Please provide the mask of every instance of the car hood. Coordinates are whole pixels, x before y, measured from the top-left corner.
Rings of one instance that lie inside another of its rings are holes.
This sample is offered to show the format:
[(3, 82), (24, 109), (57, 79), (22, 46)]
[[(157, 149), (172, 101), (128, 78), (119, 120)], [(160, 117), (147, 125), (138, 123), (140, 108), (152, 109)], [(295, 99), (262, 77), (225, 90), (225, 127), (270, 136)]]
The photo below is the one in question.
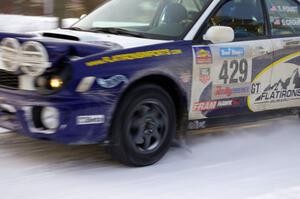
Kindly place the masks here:
[(168, 41), (139, 38), (134, 37), (109, 34), (95, 33), (69, 30), (61, 29), (48, 31), (36, 32), (25, 34), (4, 33), (0, 33), (0, 41), (5, 38), (15, 38), (21, 43), (29, 41), (36, 41), (42, 44), (47, 49), (49, 56), (49, 60), (54, 66), (66, 57), (83, 57), (115, 50), (125, 49), (158, 44), (168, 42)]
[(144, 46), (157, 44), (169, 42), (170, 41), (164, 40), (159, 40), (140, 38), (135, 37), (118, 35), (101, 33), (97, 33), (81, 31), (77, 31), (64, 29), (59, 29), (55, 30), (39, 32), (37, 32), (41, 35), (45, 37), (60, 38), (65, 39), (69, 39), (97, 45), (103, 45), (103, 43), (109, 44), (107, 43), (109, 43), (113, 46), (121, 48), (131, 48)]

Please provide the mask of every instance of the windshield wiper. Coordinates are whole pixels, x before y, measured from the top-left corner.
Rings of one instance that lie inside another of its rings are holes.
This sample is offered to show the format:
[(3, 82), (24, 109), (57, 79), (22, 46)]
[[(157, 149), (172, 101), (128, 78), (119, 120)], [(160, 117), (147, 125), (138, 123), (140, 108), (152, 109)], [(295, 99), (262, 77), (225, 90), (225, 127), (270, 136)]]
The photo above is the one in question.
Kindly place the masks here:
[(94, 28), (89, 29), (86, 31), (98, 32), (114, 34), (119, 35), (126, 35), (136, 37), (145, 38), (145, 36), (141, 33), (134, 32), (127, 30), (119, 28), (105, 27), (106, 28), (102, 27), (96, 27)]
[(61, 29), (65, 29), (70, 30), (81, 31), (86, 31), (83, 29), (78, 27), (72, 26), (74, 27), (64, 28)]

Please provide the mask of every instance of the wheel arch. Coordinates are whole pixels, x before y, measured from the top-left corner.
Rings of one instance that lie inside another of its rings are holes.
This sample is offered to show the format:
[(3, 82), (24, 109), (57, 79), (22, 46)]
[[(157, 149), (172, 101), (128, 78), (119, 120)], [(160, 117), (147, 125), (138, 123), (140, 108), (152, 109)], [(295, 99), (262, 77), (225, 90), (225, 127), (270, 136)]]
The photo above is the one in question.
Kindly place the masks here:
[(183, 87), (173, 78), (165, 74), (149, 74), (149, 75), (138, 78), (131, 82), (122, 92), (117, 103), (113, 112), (112, 119), (115, 118), (115, 115), (122, 101), (126, 94), (127, 93), (132, 89), (137, 86), (145, 84), (153, 84), (162, 87), (171, 97), (174, 103), (176, 110), (176, 118), (177, 122), (176, 127), (179, 134), (186, 130), (187, 126), (188, 112), (188, 100), (187, 93)]

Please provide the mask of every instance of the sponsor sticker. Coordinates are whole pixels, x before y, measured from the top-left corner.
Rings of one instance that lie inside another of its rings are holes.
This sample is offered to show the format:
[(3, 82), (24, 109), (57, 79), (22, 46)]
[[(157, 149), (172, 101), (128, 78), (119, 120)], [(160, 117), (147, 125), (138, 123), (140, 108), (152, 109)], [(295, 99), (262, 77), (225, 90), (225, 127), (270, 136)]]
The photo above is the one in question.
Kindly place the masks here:
[(218, 101), (217, 106), (217, 108), (224, 108), (228, 107), (239, 106), (240, 104), (240, 100), (238, 99), (231, 99), (229, 100), (224, 100)]
[(77, 118), (77, 122), (76, 120), (77, 125), (84, 125), (97, 124), (101, 124), (105, 123), (105, 116), (103, 115), (89, 115), (85, 116), (78, 116)]
[(210, 80), (211, 79), (210, 74), (210, 68), (200, 68), (200, 75), (199, 80), (204, 84), (208, 83)]
[[(282, 80), (282, 79), (278, 80), (278, 81), (268, 85), (267, 86), (263, 91), (261, 95), (258, 96), (255, 100), (256, 103), (265, 102), (271, 102), (271, 103), (284, 101), (295, 98), (299, 98), (300, 96), (300, 78), (299, 69), (295, 69), (292, 74), (288, 77)], [(259, 89), (257, 92), (259, 93)], [(251, 86), (254, 87), (255, 85)]]
[(212, 64), (212, 57), (213, 59), (211, 49), (208, 47), (193, 47), (195, 54), (196, 60), (196, 64), (200, 64), (198, 65), (205, 64)]
[(216, 109), (217, 105), (217, 101), (206, 101), (202, 102), (195, 102), (193, 106), (193, 111), (199, 112), (204, 111), (212, 110)]
[(244, 97), (250, 95), (250, 87), (251, 87), (250, 83), (245, 83), (247, 84), (240, 84), (222, 85), (217, 85), (213, 86), (213, 94), (212, 98), (215, 99), (224, 99), (240, 97)]
[(213, 110), (225, 108), (237, 106), (241, 105), (240, 104), (240, 100), (238, 99), (230, 99), (226, 100), (215, 100), (211, 101), (195, 102), (193, 105), (193, 111), (198, 112)]
[(300, 18), (274, 18), (273, 21), (273, 25), (280, 26), (299, 26), (300, 24)]
[(122, 83), (128, 83), (128, 78), (126, 76), (122, 75), (116, 75), (112, 77), (107, 79), (100, 78), (98, 79), (97, 80), (98, 85), (104, 88), (108, 88), (107, 89), (116, 87)]
[(281, 22), (283, 26), (299, 26), (300, 24), (300, 18), (287, 18), (285, 19), (281, 19)]
[(159, 57), (175, 55), (178, 55), (183, 53), (181, 49), (160, 49), (156, 50), (140, 52), (137, 52), (125, 54), (121, 54), (117, 55), (109, 56), (102, 57), (98, 60), (88, 62), (85, 64), (89, 67), (111, 63), (126, 61), (138, 60), (148, 58)]
[[(276, 109), (292, 107), (298, 107), (300, 98), (300, 78), (299, 59), (300, 53), (298, 51), (294, 53), (280, 59), (270, 65), (264, 70), (256, 76), (252, 83), (251, 88), (251, 95), (247, 99), (247, 103), (250, 110), (254, 112), (262, 111), (268, 109)], [(272, 77), (270, 80), (270, 76)]]
[(220, 48), (220, 56), (226, 58), (233, 58), (244, 57), (245, 53), (245, 49), (241, 47), (227, 47), (225, 48)]
[(270, 11), (275, 12), (281, 12), (292, 13), (297, 14), (298, 12), (298, 7), (296, 6), (285, 6), (277, 5), (279, 6), (272, 5), (270, 9)]

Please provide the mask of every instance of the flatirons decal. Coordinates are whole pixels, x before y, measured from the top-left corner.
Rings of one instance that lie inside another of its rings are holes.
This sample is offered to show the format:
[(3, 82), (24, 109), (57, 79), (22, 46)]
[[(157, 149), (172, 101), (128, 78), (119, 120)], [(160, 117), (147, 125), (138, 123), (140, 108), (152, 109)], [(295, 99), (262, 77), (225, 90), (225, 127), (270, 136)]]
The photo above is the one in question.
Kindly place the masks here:
[(271, 85), (271, 84), (266, 87), (263, 92), (259, 97), (257, 97), (255, 101), (258, 102), (262, 101), (279, 102), (279, 101), (291, 99), (300, 97), (300, 78), (299, 69), (295, 69), (292, 74), (291, 76), (286, 79), (283, 80), (281, 79), (277, 82)]
[(294, 53), (280, 59), (267, 67), (260, 73), (256, 76), (252, 82), (251, 89), (251, 93), (247, 99), (248, 106), (251, 111), (256, 112), (267, 110), (296, 107), (300, 106), (300, 52), (298, 51)]

